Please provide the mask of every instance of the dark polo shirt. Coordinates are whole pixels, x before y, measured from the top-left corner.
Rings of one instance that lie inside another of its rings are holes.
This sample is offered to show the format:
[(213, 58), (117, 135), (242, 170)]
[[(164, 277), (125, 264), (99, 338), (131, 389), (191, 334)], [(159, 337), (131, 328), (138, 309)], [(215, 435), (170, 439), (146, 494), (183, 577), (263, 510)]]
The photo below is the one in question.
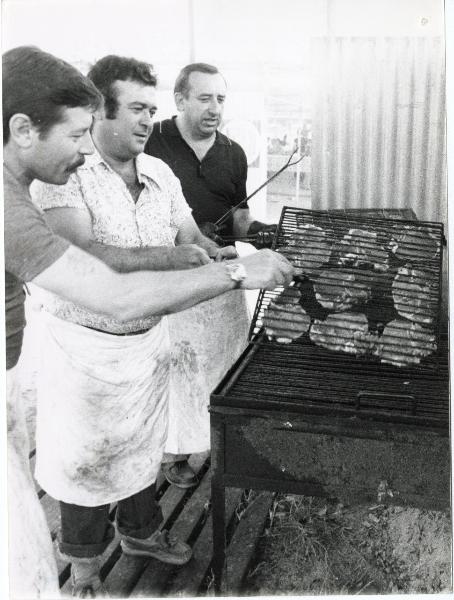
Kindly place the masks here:
[[(145, 152), (166, 162), (180, 181), (185, 198), (192, 210), (194, 219), (199, 225), (205, 222), (215, 223), (221, 217), (231, 208), (246, 198), (247, 159), (244, 151), (238, 144), (219, 132), (216, 132), (216, 140), (201, 162), (192, 149), (181, 136), (174, 117), (155, 124), (151, 135), (145, 148)], [(231, 217), (222, 231), (222, 235), (233, 235)], [(243, 208), (248, 208), (246, 203)]]

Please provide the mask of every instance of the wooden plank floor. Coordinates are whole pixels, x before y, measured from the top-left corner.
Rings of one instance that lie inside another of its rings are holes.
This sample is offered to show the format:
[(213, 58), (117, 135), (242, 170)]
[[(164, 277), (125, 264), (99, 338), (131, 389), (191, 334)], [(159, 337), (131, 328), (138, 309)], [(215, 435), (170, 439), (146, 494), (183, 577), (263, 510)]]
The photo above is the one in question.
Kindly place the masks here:
[[(186, 491), (171, 485), (160, 475), (157, 482), (157, 493), (164, 518), (163, 527), (191, 545), (194, 555), (187, 565), (177, 567), (151, 559), (122, 555), (118, 534), (104, 553), (101, 574), (110, 595), (117, 598), (213, 595), (211, 567), (212, 553), (212, 529), (210, 491), (211, 475), (208, 453), (191, 455), (190, 464), (199, 476), (199, 484)], [(255, 494), (254, 500), (247, 504), (243, 490), (229, 487), (226, 491), (226, 520), (230, 537), (227, 549), (227, 588), (229, 593), (248, 592), (242, 589), (242, 583), (254, 554), (259, 537), (263, 530), (274, 495), (267, 492)], [(56, 539), (60, 521), (58, 502), (37, 487), (37, 492), (44, 509), (56, 551)], [(70, 565), (58, 557), (56, 553), (61, 589), (64, 596), (70, 596)], [(33, 473), (34, 455), (29, 461)], [(115, 504), (110, 515), (115, 514)]]

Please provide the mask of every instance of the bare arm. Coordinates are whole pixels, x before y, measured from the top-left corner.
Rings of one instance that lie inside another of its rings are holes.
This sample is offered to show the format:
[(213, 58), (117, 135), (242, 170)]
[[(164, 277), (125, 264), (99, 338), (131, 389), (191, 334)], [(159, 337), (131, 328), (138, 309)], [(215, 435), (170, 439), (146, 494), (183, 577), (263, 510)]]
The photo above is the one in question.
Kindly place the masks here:
[[(123, 322), (147, 316), (162, 315), (180, 311), (235, 288), (235, 282), (231, 280), (224, 263), (211, 263), (195, 269), (171, 272), (145, 271), (123, 274), (116, 273), (100, 261), (72, 245), (56, 262), (32, 280), (34, 284), (68, 299), (93, 311), (109, 315)], [(243, 289), (273, 289), (279, 285), (289, 285), (295, 270), (283, 256), (268, 250), (263, 250), (233, 262), (245, 265), (248, 275), (242, 283)]]
[(219, 247), (214, 241), (203, 235), (192, 216), (188, 216), (180, 227), (176, 240), (176, 244), (195, 244), (205, 250), (209, 256), (217, 261), (236, 258), (238, 255), (234, 246)]
[(65, 238), (80, 248), (95, 256), (104, 262), (115, 271), (123, 273), (142, 270), (157, 270), (161, 271), (193, 268), (209, 263), (210, 259), (205, 250), (190, 243), (177, 247), (122, 248), (115, 246), (103, 244), (94, 240), (91, 215), (88, 210), (64, 207), (46, 210), (46, 220), (53, 231)]

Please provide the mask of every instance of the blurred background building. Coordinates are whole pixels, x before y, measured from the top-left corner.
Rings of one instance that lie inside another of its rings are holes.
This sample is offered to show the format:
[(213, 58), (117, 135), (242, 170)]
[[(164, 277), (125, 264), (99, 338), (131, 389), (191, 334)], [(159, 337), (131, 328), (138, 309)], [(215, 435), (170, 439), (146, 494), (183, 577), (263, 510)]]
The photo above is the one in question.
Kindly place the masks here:
[(254, 212), (270, 222), (277, 218), (283, 205), (319, 208), (338, 206), (401, 206), (411, 204), (420, 218), (446, 219), (444, 31), (444, 2), (440, 0), (3, 0), (3, 50), (21, 44), (35, 44), (68, 60), (85, 72), (92, 62), (109, 53), (128, 55), (153, 62), (159, 76), (159, 118), (174, 114), (172, 86), (179, 69), (188, 62), (203, 61), (218, 65), (230, 85), (223, 129), (245, 147), (250, 165), (249, 192), (284, 164), (295, 147), (306, 158), (268, 185), (253, 201)]

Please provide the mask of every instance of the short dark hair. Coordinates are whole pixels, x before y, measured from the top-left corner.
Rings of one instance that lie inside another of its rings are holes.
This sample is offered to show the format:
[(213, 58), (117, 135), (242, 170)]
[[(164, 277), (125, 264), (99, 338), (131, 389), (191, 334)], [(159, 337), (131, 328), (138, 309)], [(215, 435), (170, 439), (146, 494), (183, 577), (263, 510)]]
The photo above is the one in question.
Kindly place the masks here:
[(7, 143), (10, 136), (9, 122), (13, 115), (19, 113), (26, 114), (41, 135), (45, 135), (53, 126), (63, 119), (63, 108), (88, 107), (96, 110), (102, 103), (102, 96), (91, 82), (74, 67), (62, 60), (33, 46), (20, 46), (12, 49), (3, 54), (2, 61), (3, 72), (2, 76), (3, 90), (2, 94), (3, 108), (3, 144)]
[(124, 81), (135, 81), (146, 85), (155, 87), (157, 84), (157, 78), (152, 64), (140, 61), (133, 58), (128, 58), (115, 55), (108, 55), (97, 61), (88, 72), (87, 76), (101, 92), (104, 98), (104, 103), (106, 118), (114, 119), (118, 109), (118, 102), (114, 84), (117, 80)]
[(175, 82), (174, 89), (174, 93), (182, 93), (186, 98), (189, 91), (189, 76), (194, 72), (198, 72), (212, 74), (220, 74), (218, 68), (212, 65), (205, 63), (193, 63), (184, 67), (180, 72)]

